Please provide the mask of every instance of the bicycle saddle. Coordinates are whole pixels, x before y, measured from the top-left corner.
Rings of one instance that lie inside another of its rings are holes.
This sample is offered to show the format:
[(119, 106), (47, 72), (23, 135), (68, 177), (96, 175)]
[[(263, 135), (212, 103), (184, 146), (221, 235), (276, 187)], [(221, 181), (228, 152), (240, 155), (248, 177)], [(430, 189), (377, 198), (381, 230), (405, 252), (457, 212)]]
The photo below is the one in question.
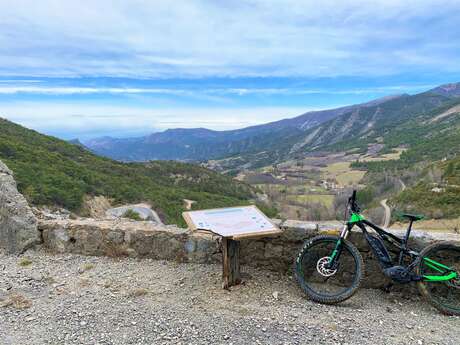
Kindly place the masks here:
[(424, 215), (418, 215), (403, 213), (401, 216), (406, 218), (412, 221), (416, 221), (420, 220), (424, 218)]

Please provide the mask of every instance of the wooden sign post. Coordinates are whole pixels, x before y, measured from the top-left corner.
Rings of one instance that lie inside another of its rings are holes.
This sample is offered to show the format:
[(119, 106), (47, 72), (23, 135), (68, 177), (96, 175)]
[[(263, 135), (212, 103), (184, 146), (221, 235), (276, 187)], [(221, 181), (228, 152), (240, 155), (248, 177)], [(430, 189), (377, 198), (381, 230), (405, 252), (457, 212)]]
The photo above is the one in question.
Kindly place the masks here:
[(238, 241), (227, 238), (222, 238), (222, 261), (223, 265), (222, 284), (223, 289), (228, 289), (229, 287), (237, 285), (241, 283), (240, 264), (239, 258), (240, 256), (240, 242)]
[(255, 206), (246, 206), (242, 207), (237, 207), (205, 210), (184, 212), (183, 216), (191, 230), (204, 230), (222, 236), (222, 260), (223, 266), (222, 281), (222, 285), (224, 289), (241, 283), (240, 264), (240, 239), (259, 237), (265, 237), (278, 235), (282, 232), (278, 227)]

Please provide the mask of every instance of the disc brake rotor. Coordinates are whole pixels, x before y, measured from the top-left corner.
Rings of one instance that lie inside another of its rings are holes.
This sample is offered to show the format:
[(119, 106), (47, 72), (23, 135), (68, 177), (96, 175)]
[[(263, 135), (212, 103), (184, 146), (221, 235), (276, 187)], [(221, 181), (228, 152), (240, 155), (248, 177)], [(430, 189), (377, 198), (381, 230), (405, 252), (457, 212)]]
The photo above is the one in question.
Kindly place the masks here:
[(331, 269), (326, 267), (331, 259), (330, 257), (324, 257), (319, 259), (316, 266), (318, 273), (325, 277), (329, 277), (333, 275), (337, 272), (337, 269)]

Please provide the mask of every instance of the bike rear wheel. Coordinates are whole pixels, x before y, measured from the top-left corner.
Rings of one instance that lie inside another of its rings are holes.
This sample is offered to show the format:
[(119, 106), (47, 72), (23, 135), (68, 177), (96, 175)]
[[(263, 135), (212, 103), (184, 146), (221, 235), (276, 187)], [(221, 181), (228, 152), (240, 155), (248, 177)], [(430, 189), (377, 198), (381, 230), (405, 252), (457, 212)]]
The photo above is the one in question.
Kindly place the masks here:
[(302, 289), (310, 299), (316, 302), (327, 304), (333, 304), (341, 302), (351, 297), (359, 287), (363, 274), (363, 262), (362, 257), (356, 247), (349, 242), (342, 239), (342, 250), (336, 265), (333, 269), (328, 269), (325, 265), (328, 261), (336, 246), (339, 237), (335, 236), (328, 236), (320, 235), (306, 242), (295, 261), (295, 274), (299, 284)]
[(431, 265), (424, 257), (451, 268), (457, 273), (457, 278), (451, 279), (447, 281), (430, 281), (424, 279), (418, 283), (418, 287), (421, 294), (436, 308), (443, 313), (449, 315), (460, 315), (460, 243), (452, 242), (440, 242), (426, 247), (421, 253), (420, 261), (415, 272), (420, 276), (441, 276), (447, 274), (447, 272), (441, 272)]

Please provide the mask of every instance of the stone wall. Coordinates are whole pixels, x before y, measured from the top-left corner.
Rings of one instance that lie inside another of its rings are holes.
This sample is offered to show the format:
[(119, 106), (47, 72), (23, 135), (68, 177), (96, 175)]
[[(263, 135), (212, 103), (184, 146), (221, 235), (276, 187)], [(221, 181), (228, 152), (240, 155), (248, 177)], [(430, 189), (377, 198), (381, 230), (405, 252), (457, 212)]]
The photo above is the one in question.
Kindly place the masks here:
[[(21, 253), (39, 243), (53, 253), (71, 253), (95, 256), (100, 256), (149, 258), (182, 262), (207, 263), (218, 263), (221, 259), (219, 237), (208, 233), (191, 231), (173, 226), (166, 226), (156, 221), (145, 221), (139, 222), (125, 219), (96, 220), (91, 218), (73, 219), (54, 219), (50, 217), (37, 221), (26, 200), (18, 191), (11, 171), (0, 160), (0, 249), (13, 254)], [(338, 234), (342, 224), (336, 222), (327, 222), (319, 223), (288, 220), (283, 222), (276, 221), (283, 231), (279, 237), (241, 240), (241, 264), (282, 272), (290, 272), (295, 258), (305, 240), (320, 234)], [(349, 238), (360, 250), (364, 259), (366, 270), (365, 286), (380, 287), (385, 280), (362, 234), (353, 232)], [(460, 235), (441, 233), (427, 233), (413, 230), (412, 246), (421, 248), (435, 241), (444, 240), (453, 240), (460, 241)], [(402, 236), (404, 232), (395, 230), (395, 234)]]
[[(126, 220), (110, 221), (97, 221), (90, 219), (78, 220), (54, 220), (40, 221), (38, 229), (42, 232), (43, 244), (49, 251), (60, 253), (72, 253), (99, 256), (125, 256), (199, 263), (217, 263), (222, 259), (219, 250), (218, 237), (207, 233), (196, 232), (171, 226), (162, 226), (152, 222), (138, 222)], [(290, 272), (295, 257), (299, 251), (304, 241), (316, 235), (323, 234), (338, 234), (341, 225), (337, 222), (320, 223), (292, 221), (278, 222), (283, 231), (282, 235), (275, 238), (250, 239), (241, 241), (241, 261), (243, 265), (248, 265), (270, 270), (285, 272)], [(380, 287), (385, 280), (362, 235), (354, 231), (349, 238), (358, 248), (361, 252), (365, 261), (366, 275), (364, 286), (373, 287)], [(413, 231), (413, 246), (422, 247), (439, 240), (460, 240), (460, 236), (453, 234), (430, 234), (417, 231)], [(401, 236), (403, 231), (393, 231)]]
[(43, 245), (52, 252), (61, 253), (72, 253), (96, 256), (112, 256), (119, 257), (125, 256), (143, 258), (147, 258), (203, 263), (216, 262), (218, 257), (218, 248), (217, 237), (207, 234), (192, 233), (188, 230), (172, 226), (159, 225), (155, 222), (149, 221), (132, 221), (127, 219), (113, 220), (96, 220), (87, 218), (75, 220), (40, 220), (38, 229), (42, 232)]

